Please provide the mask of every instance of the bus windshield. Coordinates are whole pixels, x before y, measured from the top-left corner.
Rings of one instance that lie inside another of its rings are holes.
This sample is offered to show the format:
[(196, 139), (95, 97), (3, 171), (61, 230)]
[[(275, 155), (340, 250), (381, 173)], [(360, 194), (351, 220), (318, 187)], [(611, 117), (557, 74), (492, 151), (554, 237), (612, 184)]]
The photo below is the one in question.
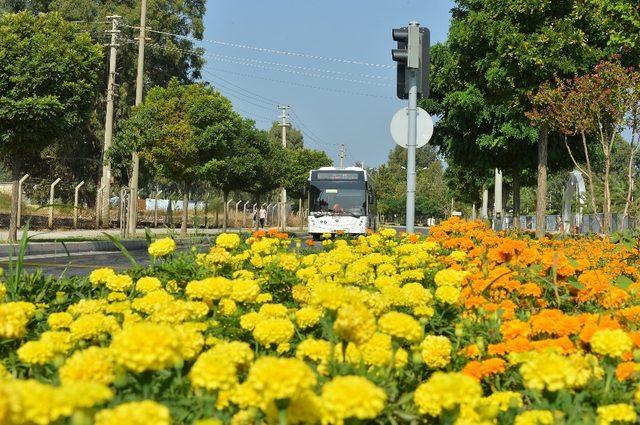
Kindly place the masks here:
[(337, 215), (348, 215), (359, 216), (366, 215), (367, 200), (366, 197), (366, 183), (355, 181), (312, 181), (310, 184), (310, 213), (329, 213)]

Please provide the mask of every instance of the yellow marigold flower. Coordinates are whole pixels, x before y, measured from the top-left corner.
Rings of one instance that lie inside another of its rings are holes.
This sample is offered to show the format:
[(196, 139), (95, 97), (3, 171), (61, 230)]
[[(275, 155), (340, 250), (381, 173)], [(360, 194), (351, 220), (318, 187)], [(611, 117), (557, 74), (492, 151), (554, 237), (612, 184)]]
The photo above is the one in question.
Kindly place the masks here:
[(467, 255), (464, 251), (456, 250), (454, 251), (453, 251), (449, 254), (449, 258), (453, 259), (454, 261), (461, 262), (467, 259)]
[(52, 330), (68, 329), (73, 321), (73, 316), (66, 312), (55, 312), (50, 314), (47, 318), (47, 322), (49, 326)]
[(203, 388), (211, 390), (227, 390), (233, 388), (238, 385), (237, 370), (237, 365), (235, 361), (224, 352), (216, 351), (213, 349), (203, 353), (196, 360), (189, 373), (189, 378), (193, 387), (198, 388)]
[(237, 248), (240, 244), (241, 240), (240, 241), (240, 236), (236, 233), (223, 233), (218, 235), (215, 241), (216, 246), (229, 250), (233, 250)]
[(343, 424), (345, 419), (354, 418), (363, 420), (376, 418), (381, 413), (385, 406), (387, 397), (385, 392), (374, 384), (365, 378), (360, 376), (338, 376), (323, 386), (321, 394), (322, 403), (324, 407), (323, 422)]
[(108, 277), (107, 280), (106, 285), (109, 290), (121, 292), (126, 291), (131, 287), (132, 283), (132, 279), (130, 276), (121, 274), (115, 274)]
[(83, 299), (68, 307), (67, 310), (68, 313), (75, 317), (82, 315), (104, 312), (108, 306), (108, 302), (103, 299)]
[(162, 257), (173, 253), (176, 248), (176, 244), (174, 240), (169, 237), (159, 239), (150, 244), (148, 248), (148, 252), (151, 256), (156, 257)]
[(357, 346), (361, 358), (367, 366), (384, 366), (389, 364), (393, 356), (392, 338), (388, 335), (383, 333), (375, 333), (368, 341)]
[(459, 300), (460, 294), (460, 290), (454, 286), (444, 285), (446, 286), (441, 286), (436, 289), (435, 294), (436, 299), (444, 303), (449, 304), (455, 304)]
[(451, 359), (451, 354), (452, 346), (450, 341), (447, 337), (443, 336), (427, 335), (420, 345), (422, 358), (426, 365), (434, 369), (442, 368), (448, 365)]
[(237, 308), (237, 306), (235, 302), (231, 299), (227, 298), (224, 298), (219, 301), (218, 308), (219, 313), (225, 316), (229, 316), (234, 314)]
[(160, 370), (171, 366), (180, 360), (180, 341), (175, 332), (170, 326), (158, 324), (141, 322), (131, 325), (115, 335), (110, 347), (116, 363), (136, 372), (142, 372), (148, 370)]
[(0, 303), (0, 338), (21, 338), (26, 332), (26, 328), (27, 324), (35, 312), (35, 307), (31, 303), (32, 309), (29, 308), (20, 302), (11, 302), (9, 303)]
[(152, 314), (162, 310), (169, 304), (174, 301), (174, 297), (165, 291), (163, 290), (155, 290), (157, 291), (152, 291), (139, 298), (133, 300), (131, 307), (134, 310), (148, 314)]
[(490, 406), (496, 407), (500, 412), (505, 412), (511, 408), (522, 408), (523, 405), (522, 394), (512, 391), (498, 391), (491, 394), (487, 397), (482, 400), (482, 404), (487, 404)]
[(303, 307), (295, 312), (295, 317), (296, 323), (300, 329), (305, 329), (315, 326), (319, 323), (323, 313), (322, 309), (315, 307)]
[(20, 347), (17, 351), (18, 358), (24, 363), (32, 365), (43, 365), (52, 361), (56, 354), (52, 346), (41, 341), (28, 341)]
[(598, 354), (613, 357), (619, 357), (631, 351), (633, 347), (633, 341), (626, 332), (620, 329), (604, 329), (595, 332), (590, 341), (592, 351)]
[(136, 290), (143, 293), (148, 293), (162, 288), (161, 282), (158, 278), (150, 276), (144, 276), (146, 277), (139, 278), (136, 283)]
[(264, 346), (277, 345), (285, 343), (288, 343), (293, 336), (295, 330), (293, 324), (289, 319), (279, 318), (268, 318), (257, 322), (253, 331), (253, 336), (258, 343)]
[(288, 311), (287, 307), (282, 304), (265, 304), (260, 307), (259, 312), (260, 316), (264, 318), (283, 318), (288, 317)]
[(4, 298), (7, 292), (6, 286), (1, 281), (0, 283), (0, 301)]
[(185, 292), (188, 297), (194, 299), (201, 299), (205, 301), (218, 300), (222, 298), (227, 297), (232, 293), (232, 281), (223, 277), (212, 277), (206, 279), (189, 282), (186, 287)]
[(143, 401), (120, 404), (116, 408), (100, 410), (95, 416), (95, 425), (119, 425), (123, 424), (132, 425), (171, 425), (171, 416), (168, 408), (158, 403), (148, 400)]
[(363, 344), (372, 337), (376, 330), (376, 323), (375, 318), (365, 305), (357, 303), (355, 304), (344, 304), (339, 310), (333, 326), (334, 332), (342, 339), (348, 342), (353, 342), (357, 344)]
[(258, 322), (263, 319), (259, 313), (255, 312), (252, 312), (245, 314), (240, 317), (240, 327), (245, 330), (253, 330)]
[(179, 341), (180, 356), (185, 360), (192, 360), (200, 353), (204, 345), (205, 341), (202, 332), (204, 329), (198, 325), (205, 325), (200, 323), (185, 323), (174, 327)]
[(466, 277), (466, 272), (449, 268), (447, 269), (439, 270), (434, 277), (435, 284), (438, 286), (447, 286), (460, 287), (464, 281)]
[(102, 284), (106, 284), (109, 277), (110, 277), (116, 274), (114, 270), (110, 268), (100, 268), (92, 271), (89, 277), (89, 281), (95, 286)]
[(384, 228), (379, 231), (379, 233), (380, 235), (386, 238), (392, 238), (396, 237), (397, 233), (397, 232), (395, 229), (391, 228)]
[(392, 336), (399, 338), (403, 338), (410, 342), (417, 342), (423, 338), (424, 334), (423, 327), (419, 322), (409, 315), (400, 312), (392, 311), (381, 316), (378, 322), (380, 329), (384, 332)]
[(52, 350), (57, 353), (61, 354), (65, 354), (71, 349), (72, 345), (72, 338), (70, 332), (62, 331), (44, 331), (40, 336), (40, 341), (51, 346)]
[(514, 425), (552, 425), (555, 423), (554, 416), (552, 412), (547, 410), (529, 410), (531, 411), (526, 411), (518, 415), (515, 419)]
[(556, 391), (567, 388), (576, 388), (584, 386), (593, 377), (601, 377), (602, 369), (598, 366), (597, 359), (591, 355), (584, 356), (578, 353), (568, 357), (553, 351), (546, 352), (534, 352), (511, 356), (512, 360), (521, 361), (520, 372), (526, 387), (539, 390)]
[(403, 285), (401, 289), (407, 305), (412, 306), (421, 306), (431, 304), (433, 300), (433, 295), (429, 290), (425, 288), (419, 283), (414, 282)]
[(270, 302), (273, 300), (273, 296), (269, 293), (261, 293), (256, 297), (255, 302), (257, 303), (261, 303), (259, 304)]
[(346, 300), (348, 295), (344, 287), (333, 283), (329, 283), (325, 284), (321, 284), (314, 287), (310, 295), (310, 304), (322, 307), (329, 310), (337, 310)]
[(245, 384), (254, 391), (259, 394), (262, 403), (269, 403), (276, 400), (285, 400), (295, 398), (296, 395), (313, 388), (316, 383), (316, 377), (313, 371), (301, 360), (290, 358), (280, 358), (268, 356), (258, 358), (250, 369)]
[(608, 425), (614, 423), (635, 423), (636, 421), (637, 415), (633, 406), (629, 404), (620, 403), (618, 404), (613, 404), (597, 407), (598, 421), (598, 425)]
[(439, 416), (443, 410), (450, 410), (459, 405), (474, 404), (480, 400), (482, 394), (482, 390), (480, 384), (476, 380), (461, 373), (451, 373), (435, 372), (429, 379), (418, 386), (414, 394), (414, 401), (418, 407), (420, 413), (429, 415), (434, 417)]
[(293, 272), (297, 270), (299, 266), (299, 262), (297, 256), (294, 254), (282, 254), (279, 259), (278, 264), (282, 269)]
[(94, 313), (80, 316), (71, 324), (70, 328), (71, 336), (74, 341), (78, 341), (84, 339), (92, 339), (97, 337), (101, 334), (114, 332), (120, 328), (115, 317), (105, 315), (101, 313)]
[(77, 351), (69, 357), (59, 371), (60, 380), (64, 384), (71, 382), (92, 382), (107, 385), (111, 384), (115, 378), (113, 359), (110, 350), (106, 348), (94, 347), (90, 347), (84, 350)]
[(108, 313), (114, 311), (114, 306), (117, 306), (122, 304), (124, 304), (120, 302), (127, 300), (127, 295), (126, 295), (122, 292), (110, 292), (107, 296), (107, 300), (111, 303), (107, 308), (105, 311)]
[(255, 301), (260, 292), (260, 287), (258, 283), (254, 280), (242, 279), (232, 280), (232, 289), (230, 297), (235, 301), (243, 303), (249, 303)]
[(299, 343), (296, 349), (296, 357), (302, 360), (308, 359), (316, 363), (323, 363), (328, 361), (331, 351), (331, 345), (327, 340), (309, 338)]

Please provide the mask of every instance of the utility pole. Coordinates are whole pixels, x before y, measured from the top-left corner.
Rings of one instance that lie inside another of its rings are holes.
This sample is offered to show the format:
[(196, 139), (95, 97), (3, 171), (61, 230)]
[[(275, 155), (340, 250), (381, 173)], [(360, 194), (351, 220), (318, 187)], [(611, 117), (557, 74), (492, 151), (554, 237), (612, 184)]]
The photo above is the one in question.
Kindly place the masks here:
[(104, 31), (111, 36), (108, 46), (110, 47), (109, 68), (106, 105), (106, 112), (103, 156), (102, 185), (104, 188), (102, 194), (101, 207), (98, 213), (98, 218), (103, 226), (109, 227), (110, 217), (111, 172), (111, 166), (107, 157), (108, 151), (112, 143), (113, 129), (114, 106), (116, 67), (117, 43), (119, 32), (118, 27), (121, 17), (117, 15), (107, 16), (111, 22), (112, 26), (110, 30)]
[(502, 230), (502, 224), (503, 202), (503, 186), (503, 178), (501, 170), (496, 168), (495, 171), (494, 201), (494, 230)]
[[(137, 106), (142, 103), (143, 95), (144, 59), (145, 45), (146, 5), (146, 0), (141, 0), (141, 12), (139, 34), (139, 42), (137, 68), (136, 91), (135, 105)], [(137, 203), (138, 195), (139, 167), (139, 159), (138, 152), (134, 151), (132, 154), (132, 174), (130, 184), (129, 221), (129, 235), (134, 236), (136, 232), (136, 228), (138, 212), (138, 207)]]
[[(288, 106), (277, 106), (281, 111), (281, 131), (282, 145), (285, 150), (287, 146), (286, 135), (286, 129), (289, 124), (287, 122), (287, 113)], [(280, 217), (280, 221), (282, 232), (286, 231), (286, 207), (287, 197), (286, 190), (283, 186), (281, 189), (281, 198)]]
[(343, 144), (342, 143), (339, 147), (339, 166), (340, 168), (344, 168), (344, 161), (346, 152), (345, 149), (345, 145)]

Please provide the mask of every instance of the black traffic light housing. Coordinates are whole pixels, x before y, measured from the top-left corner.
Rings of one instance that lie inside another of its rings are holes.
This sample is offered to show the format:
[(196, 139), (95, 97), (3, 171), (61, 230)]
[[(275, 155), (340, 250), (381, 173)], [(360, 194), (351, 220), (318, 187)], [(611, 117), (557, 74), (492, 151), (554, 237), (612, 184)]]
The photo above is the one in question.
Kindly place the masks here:
[[(401, 99), (408, 99), (407, 71), (406, 73), (409, 52), (408, 47), (408, 42), (409, 32), (407, 27), (392, 29), (392, 34), (393, 40), (397, 42), (397, 48), (392, 50), (392, 59), (397, 62), (397, 97)], [(418, 69), (418, 98), (424, 97), (425, 98), (429, 97), (430, 45), (430, 32), (428, 28), (419, 27), (420, 41), (420, 65)]]

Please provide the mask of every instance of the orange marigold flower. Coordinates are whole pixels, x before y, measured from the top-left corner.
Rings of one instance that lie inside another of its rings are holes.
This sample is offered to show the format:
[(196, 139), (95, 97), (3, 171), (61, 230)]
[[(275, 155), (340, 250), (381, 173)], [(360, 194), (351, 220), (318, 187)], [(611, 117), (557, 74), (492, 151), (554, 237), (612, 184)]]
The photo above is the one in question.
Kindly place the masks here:
[(481, 380), (488, 376), (504, 372), (506, 368), (506, 362), (499, 358), (491, 358), (481, 362), (479, 361), (471, 361), (463, 368), (461, 372), (478, 380)]
[(527, 322), (523, 322), (519, 320), (512, 320), (503, 323), (500, 328), (500, 332), (505, 340), (510, 339), (517, 337), (523, 337), (527, 338), (531, 334), (531, 330), (530, 326)]
[(526, 296), (539, 297), (542, 293), (540, 286), (534, 283), (527, 283), (521, 286), (519, 291), (521, 295)]
[(634, 362), (623, 362), (618, 364), (615, 371), (616, 377), (619, 381), (623, 381), (632, 377), (636, 373), (638, 369), (638, 365)]

